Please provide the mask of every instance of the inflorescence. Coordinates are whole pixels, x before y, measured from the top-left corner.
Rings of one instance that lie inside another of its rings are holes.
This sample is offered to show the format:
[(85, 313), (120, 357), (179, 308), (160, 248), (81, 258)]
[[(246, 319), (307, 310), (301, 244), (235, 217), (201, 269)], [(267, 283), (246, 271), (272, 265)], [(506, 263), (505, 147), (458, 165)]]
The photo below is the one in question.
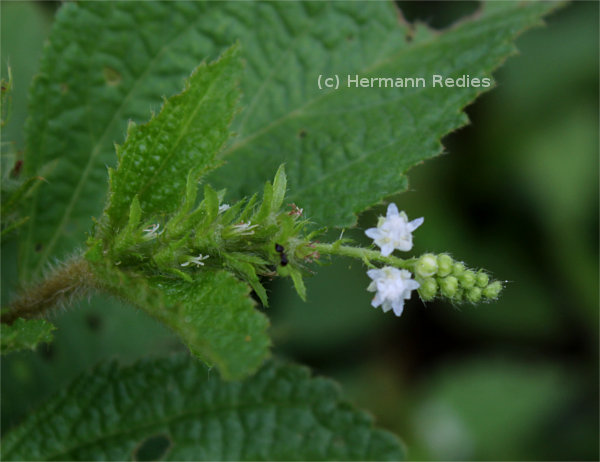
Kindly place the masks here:
[(348, 239), (340, 239), (332, 243), (321, 243), (313, 240), (321, 231), (307, 232), (310, 222), (302, 217), (303, 209), (294, 204), (288, 204), (291, 209), (283, 206), (286, 189), (286, 175), (282, 165), (271, 184), (267, 181), (261, 201), (256, 195), (230, 205), (223, 202), (225, 191), (216, 191), (206, 184), (203, 200), (196, 204), (197, 184), (190, 178), (179, 210), (169, 217), (155, 217), (144, 221), (137, 196), (131, 203), (128, 223), (119, 230), (104, 228), (100, 239), (91, 239), (87, 255), (90, 262), (105, 260), (112, 262), (112, 269), (141, 271), (151, 276), (162, 274), (192, 282), (199, 272), (226, 269), (250, 285), (265, 306), (269, 303), (261, 278), (279, 276), (291, 278), (298, 293), (304, 300), (306, 292), (302, 277), (309, 272), (308, 264), (318, 262), (322, 255), (338, 255), (360, 259), (366, 264), (371, 282), (367, 289), (375, 294), (371, 304), (401, 316), (405, 300), (410, 299), (413, 290), (417, 290), (423, 302), (443, 297), (455, 303), (484, 301), (496, 299), (503, 287), (501, 281), (491, 281), (487, 272), (467, 269), (463, 263), (455, 261), (447, 254), (436, 255), (428, 253), (416, 258), (403, 259), (392, 254), (396, 251), (408, 252), (413, 248), (413, 232), (424, 223), (423, 217), (411, 220), (391, 202), (384, 217), (380, 217), (376, 227), (367, 229), (364, 234), (373, 239), (380, 251), (344, 244)]
[[(489, 276), (484, 270), (474, 271), (466, 268), (462, 262), (455, 261), (447, 254), (436, 255), (428, 253), (416, 259), (402, 261), (404, 269), (398, 269), (392, 266), (385, 266), (380, 269), (371, 269), (366, 272), (372, 281), (367, 290), (377, 292), (371, 303), (373, 307), (382, 307), (384, 313), (392, 309), (398, 317), (402, 314), (404, 301), (409, 299), (413, 290), (417, 290), (423, 301), (430, 301), (438, 297), (446, 298), (454, 302), (478, 302), (496, 299), (504, 286), (500, 281), (491, 281)], [(386, 217), (380, 217), (376, 228), (366, 229), (365, 234), (374, 240), (374, 244), (381, 248), (381, 257), (389, 257), (394, 250), (411, 251), (413, 244), (412, 232), (425, 222), (422, 217), (409, 222), (406, 213), (400, 212), (395, 204), (391, 203), (388, 207)]]

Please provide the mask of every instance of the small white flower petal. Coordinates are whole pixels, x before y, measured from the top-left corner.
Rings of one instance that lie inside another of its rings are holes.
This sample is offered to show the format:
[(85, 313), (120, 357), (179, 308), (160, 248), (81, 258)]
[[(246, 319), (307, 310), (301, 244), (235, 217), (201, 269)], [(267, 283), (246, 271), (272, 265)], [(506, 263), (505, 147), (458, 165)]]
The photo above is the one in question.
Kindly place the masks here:
[(381, 235), (381, 233), (379, 229), (377, 228), (370, 228), (365, 231), (365, 234), (369, 237), (373, 239), (378, 239)]
[(386, 300), (383, 304), (382, 307), (383, 312), (385, 313), (389, 311), (393, 308), (392, 305), (389, 301), (390, 300)]
[(407, 227), (409, 230), (411, 232), (415, 230), (424, 223), (424, 217), (420, 217), (408, 223)]
[(394, 248), (394, 243), (391, 243), (391, 242), (381, 246), (381, 253), (384, 257), (388, 256), (393, 252)]
[(162, 230), (159, 234), (157, 232), (160, 226), (160, 224), (154, 224), (143, 230), (144, 234), (143, 238), (147, 240), (155, 239), (158, 235), (162, 234)]
[(194, 264), (198, 267), (200, 266), (204, 266), (203, 260), (205, 260), (210, 257), (207, 255), (199, 254), (198, 257), (187, 257), (187, 261), (183, 263), (180, 264), (180, 266), (185, 267), (191, 265), (189, 264)]
[(391, 218), (392, 216), (396, 216), (399, 214), (398, 209), (395, 203), (391, 203), (388, 205), (387, 212), (387, 218)]
[(403, 300), (399, 302), (398, 301), (394, 302), (392, 302), (392, 305), (394, 313), (397, 317), (400, 317), (402, 315), (404, 306)]

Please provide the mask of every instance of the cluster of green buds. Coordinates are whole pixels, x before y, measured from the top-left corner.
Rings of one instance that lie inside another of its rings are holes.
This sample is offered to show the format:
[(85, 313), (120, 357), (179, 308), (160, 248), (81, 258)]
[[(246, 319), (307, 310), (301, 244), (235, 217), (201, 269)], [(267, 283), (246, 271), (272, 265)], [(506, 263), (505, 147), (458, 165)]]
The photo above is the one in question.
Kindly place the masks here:
[(172, 215), (162, 220), (158, 217), (149, 221), (141, 222), (142, 211), (137, 197), (131, 202), (128, 224), (116, 233), (115, 239), (104, 243), (104, 255), (121, 269), (132, 268), (141, 269), (147, 274), (157, 273), (168, 274), (191, 282), (197, 272), (212, 269), (226, 269), (248, 283), (256, 293), (264, 305), (268, 304), (266, 292), (260, 281), (260, 277), (290, 276), (300, 296), (305, 299), (305, 290), (302, 275), (306, 270), (306, 264), (318, 258), (318, 254), (310, 242), (311, 235), (304, 237), (304, 231), (308, 221), (302, 218), (302, 210), (294, 204), (283, 205), (286, 189), (286, 175), (282, 165), (276, 173), (273, 183), (266, 182), (261, 202), (256, 194), (248, 199), (244, 199), (230, 206), (223, 202), (225, 191), (217, 191), (208, 185), (204, 185), (204, 198), (197, 204), (197, 184), (189, 177), (184, 198), (178, 210)]
[(416, 281), (420, 284), (418, 292), (423, 301), (430, 301), (438, 297), (443, 297), (455, 302), (462, 302), (466, 301), (474, 303), (496, 299), (503, 288), (502, 282), (495, 280), (491, 280), (490, 276), (483, 270), (474, 271), (465, 267), (464, 263), (456, 261), (449, 255), (444, 253), (437, 255), (427, 253), (418, 258), (414, 263), (413, 269)]

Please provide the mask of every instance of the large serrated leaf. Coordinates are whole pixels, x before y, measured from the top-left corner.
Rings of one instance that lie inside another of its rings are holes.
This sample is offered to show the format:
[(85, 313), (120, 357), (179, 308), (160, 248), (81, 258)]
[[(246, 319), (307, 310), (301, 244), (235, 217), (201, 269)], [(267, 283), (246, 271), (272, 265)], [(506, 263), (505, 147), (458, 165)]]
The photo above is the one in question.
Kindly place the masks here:
[(269, 363), (250, 379), (240, 383), (223, 382), (203, 366), (185, 356), (141, 362), (126, 368), (119, 368), (115, 363), (102, 365), (74, 382), (3, 439), (2, 460), (179, 460), (402, 460), (404, 454), (399, 440), (390, 433), (373, 428), (372, 418), (342, 400), (338, 389), (332, 382), (319, 378), (311, 378), (307, 369), (301, 367)]
[(131, 125), (124, 145), (117, 147), (119, 162), (117, 169), (110, 172), (109, 203), (107, 211), (112, 228), (119, 228), (127, 221), (130, 205), (134, 197), (139, 197), (139, 204), (146, 215), (167, 214), (176, 209), (185, 190), (186, 180), (198, 181), (200, 177), (216, 167), (216, 154), (229, 137), (229, 127), (239, 96), (237, 85), (240, 77), (241, 63), (238, 57), (237, 47), (233, 47), (214, 63), (199, 66), (187, 81), (185, 91), (166, 100), (159, 114), (146, 124), (137, 126)]
[(467, 121), (459, 111), (481, 92), (481, 88), (365, 89), (322, 91), (317, 88), (318, 75), (423, 76), (429, 79), (432, 72), (455, 77), (465, 73), (475, 76), (487, 75), (513, 50), (512, 41), (519, 32), (536, 23), (554, 5), (545, 3), (502, 2), (485, 6), (483, 13), (440, 35), (419, 27), (415, 32), (400, 20), (392, 2), (254, 3), (152, 2), (142, 5), (137, 2), (84, 2), (61, 7), (38, 76), (31, 92), (31, 118), (27, 128), (26, 172), (31, 175), (45, 165), (54, 166), (54, 172), (32, 202), (28, 232), (21, 246), (21, 277), (32, 277), (50, 256), (63, 256), (82, 241), (91, 215), (99, 215), (106, 187), (104, 165), (115, 165), (113, 142), (122, 140), (128, 120), (147, 121), (149, 109), (158, 109), (161, 96), (176, 93), (191, 69), (208, 57), (213, 58), (234, 41), (240, 40), (247, 65), (242, 83), (244, 112), (235, 125), (238, 135), (223, 155), (230, 163), (212, 177), (213, 182), (229, 188), (233, 197), (255, 192), (284, 160), (288, 167), (289, 190), (311, 218), (326, 225), (347, 225), (354, 222), (355, 213), (406, 187), (406, 169), (440, 152), (439, 138)]
[(42, 319), (34, 319), (28, 320), (20, 318), (10, 325), (3, 323), (0, 325), (1, 353), (4, 354), (25, 349), (34, 349), (39, 343), (52, 341), (53, 336), (52, 331), (56, 329), (54, 325)]
[[(433, 87), (432, 76), (489, 78), (493, 70), (516, 49), (512, 42), (521, 31), (538, 23), (542, 15), (555, 6), (547, 3), (501, 2), (484, 6), (480, 14), (443, 33), (434, 33), (420, 25), (414, 32), (405, 24), (400, 24), (393, 3), (334, 2), (319, 9), (306, 5), (295, 8), (273, 6), (271, 12), (256, 12), (270, 21), (276, 46), (247, 59), (255, 60), (252, 73), (244, 80), (244, 92), (251, 97), (236, 129), (239, 135), (223, 153), (229, 164), (214, 173), (213, 181), (240, 194), (249, 194), (282, 163), (286, 162), (289, 179), (290, 198), (303, 207), (308, 217), (318, 223), (336, 226), (355, 225), (357, 213), (393, 194), (407, 189), (407, 169), (442, 152), (441, 137), (468, 122), (462, 109), (486, 89), (481, 87)], [(377, 80), (372, 87), (348, 87), (348, 75), (353, 79), (423, 77), (426, 87), (380, 88)], [(319, 89), (317, 82), (321, 76), (340, 79), (339, 89)], [(230, 185), (230, 178), (242, 178), (236, 185)], [(257, 166), (247, 172), (248, 161)]]
[(248, 286), (226, 271), (205, 270), (196, 273), (193, 283), (170, 277), (154, 277), (150, 279), (134, 274), (126, 274), (115, 269), (103, 270), (96, 266), (96, 271), (103, 282), (105, 289), (143, 310), (170, 327), (199, 359), (212, 366), (216, 366), (224, 379), (239, 379), (255, 371), (269, 354), (270, 341), (267, 331), (269, 323), (267, 317), (255, 308), (255, 303), (250, 296)]

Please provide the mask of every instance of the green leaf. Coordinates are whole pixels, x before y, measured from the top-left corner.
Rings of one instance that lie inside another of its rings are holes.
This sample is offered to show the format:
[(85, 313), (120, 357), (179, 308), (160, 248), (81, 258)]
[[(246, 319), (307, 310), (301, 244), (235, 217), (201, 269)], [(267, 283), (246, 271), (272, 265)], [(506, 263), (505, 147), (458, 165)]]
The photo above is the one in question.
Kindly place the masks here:
[(29, 349), (33, 350), (39, 343), (46, 342), (51, 342), (53, 337), (52, 331), (56, 329), (54, 325), (42, 319), (35, 319), (27, 320), (20, 318), (10, 325), (4, 323), (0, 324), (1, 353), (4, 354), (25, 349)]
[(134, 2), (113, 3), (90, 2), (63, 4), (59, 10), (41, 61), (39, 73), (30, 90), (29, 118), (26, 127), (25, 176), (33, 176), (43, 167), (53, 166), (52, 172), (43, 176), (49, 181), (37, 191), (24, 215), (31, 217), (20, 245), (19, 272), (21, 279), (31, 279), (38, 274), (50, 257), (62, 258), (82, 244), (91, 225), (90, 216), (99, 216), (104, 206), (107, 189), (106, 166), (114, 166), (116, 162), (114, 143), (123, 141), (128, 121), (142, 123), (148, 120), (152, 109), (159, 110), (163, 97), (180, 92), (185, 80), (199, 63), (215, 58), (236, 40), (225, 41), (208, 53), (206, 39), (193, 25), (206, 16), (207, 5), (188, 2), (164, 4), (156, 1), (143, 6)]
[(80, 244), (89, 228), (89, 217), (101, 214), (106, 187), (105, 166), (115, 164), (113, 141), (122, 141), (128, 120), (147, 121), (149, 108), (159, 108), (161, 96), (176, 93), (192, 68), (205, 59), (217, 57), (227, 46), (239, 39), (247, 65), (242, 82), (244, 112), (234, 124), (239, 137), (225, 150), (226, 167), (211, 177), (218, 187), (228, 186), (233, 197), (257, 192), (282, 162), (286, 162), (291, 199), (298, 203), (312, 220), (330, 225), (352, 224), (356, 212), (406, 187), (406, 169), (440, 152), (439, 138), (467, 121), (459, 112), (482, 89), (365, 89), (321, 91), (316, 87), (319, 74), (399, 75), (404, 76), (444, 73), (451, 76), (487, 74), (515, 50), (510, 41), (552, 8), (554, 4), (501, 2), (485, 6), (483, 13), (442, 34), (434, 34), (420, 26), (416, 31), (400, 20), (392, 2), (312, 2), (239, 4), (234, 2), (153, 2), (142, 5), (136, 2), (83, 2), (65, 4), (60, 9), (31, 94), (30, 120), (27, 126), (26, 173), (31, 176), (42, 166), (56, 160), (56, 168), (32, 201), (27, 235), (21, 244), (20, 276), (32, 277), (51, 256), (62, 257)]
[(107, 211), (112, 228), (118, 228), (126, 222), (130, 205), (133, 198), (138, 195), (142, 210), (148, 216), (172, 212), (179, 206), (181, 197), (185, 194), (187, 180), (198, 182), (201, 177), (217, 166), (216, 155), (229, 137), (229, 126), (239, 97), (238, 82), (241, 66), (236, 47), (232, 47), (216, 62), (199, 66), (186, 83), (185, 91), (168, 99), (157, 116), (144, 125), (130, 125), (125, 145), (116, 147), (119, 160), (118, 169), (109, 171), (110, 180), (109, 203)]
[[(233, 126), (238, 136), (222, 154), (229, 162), (212, 176), (212, 181), (238, 195), (252, 193), (285, 161), (288, 175), (289, 198), (303, 208), (310, 220), (327, 225), (348, 226), (355, 224), (357, 214), (388, 196), (407, 189), (407, 169), (442, 152), (441, 137), (467, 123), (467, 116), (460, 111), (486, 89), (470, 87), (436, 88), (432, 87), (432, 74), (455, 78), (465, 75), (479, 78), (488, 77), (515, 49), (512, 42), (521, 31), (540, 22), (540, 17), (557, 5), (548, 3), (496, 2), (484, 5), (482, 13), (440, 34), (419, 25), (414, 29), (399, 20), (393, 2), (331, 2), (326, 5), (273, 3), (256, 7), (250, 14), (255, 18), (250, 24), (269, 24), (270, 47), (261, 46), (263, 38), (260, 33), (248, 31), (243, 39), (250, 71), (243, 81), (245, 110)], [(426, 88), (347, 88), (347, 75), (360, 78), (383, 77), (424, 77)], [(325, 77), (339, 76), (340, 89), (318, 89), (317, 80), (321, 74)]]
[(102, 281), (105, 289), (145, 311), (172, 329), (199, 359), (212, 366), (216, 366), (224, 379), (239, 379), (255, 371), (269, 354), (270, 339), (266, 332), (269, 324), (267, 317), (255, 309), (255, 303), (249, 295), (249, 287), (226, 270), (207, 270), (195, 273), (193, 281), (158, 276), (150, 279), (134, 274), (127, 274), (114, 269), (103, 270), (95, 266), (95, 272)]
[(404, 455), (398, 438), (387, 432), (373, 428), (372, 418), (343, 401), (337, 386), (329, 380), (311, 377), (306, 368), (270, 362), (250, 379), (241, 383), (227, 383), (198, 363), (182, 355), (168, 359), (147, 360), (125, 368), (106, 363), (80, 378), (53, 398), (19, 427), (7, 434), (2, 443), (2, 460), (321, 460), (402, 460)]

